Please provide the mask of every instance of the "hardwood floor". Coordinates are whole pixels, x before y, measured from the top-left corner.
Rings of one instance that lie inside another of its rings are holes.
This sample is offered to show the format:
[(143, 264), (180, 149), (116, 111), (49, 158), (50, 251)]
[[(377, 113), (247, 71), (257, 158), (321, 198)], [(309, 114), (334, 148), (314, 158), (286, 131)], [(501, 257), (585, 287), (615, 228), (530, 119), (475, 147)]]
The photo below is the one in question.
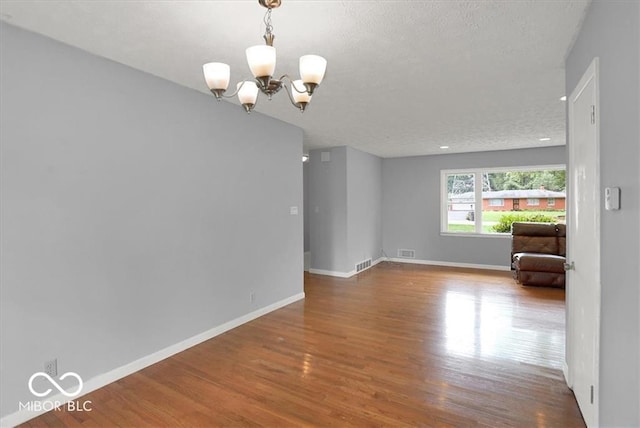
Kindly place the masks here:
[(565, 385), (561, 371), (564, 349), (564, 290), (544, 288), (526, 288), (516, 284), (508, 273), (383, 263), (349, 280), (305, 274), (306, 299), (267, 315), (181, 353), (81, 398), (92, 401), (93, 412), (52, 411), (25, 424), (29, 426), (321, 426), (449, 426), (580, 427), (585, 426), (571, 391)]

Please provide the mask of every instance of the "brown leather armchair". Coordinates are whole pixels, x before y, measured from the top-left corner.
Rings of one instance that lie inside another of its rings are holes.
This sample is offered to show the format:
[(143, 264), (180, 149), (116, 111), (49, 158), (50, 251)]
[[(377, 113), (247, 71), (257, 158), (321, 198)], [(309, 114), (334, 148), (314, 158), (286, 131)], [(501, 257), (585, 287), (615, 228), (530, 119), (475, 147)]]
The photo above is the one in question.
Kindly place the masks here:
[(565, 288), (565, 274), (564, 265), (566, 261), (566, 228), (565, 224), (541, 223), (512, 223), (512, 248), (511, 257), (512, 267), (515, 271), (514, 276), (517, 281), (524, 285), (532, 285)]

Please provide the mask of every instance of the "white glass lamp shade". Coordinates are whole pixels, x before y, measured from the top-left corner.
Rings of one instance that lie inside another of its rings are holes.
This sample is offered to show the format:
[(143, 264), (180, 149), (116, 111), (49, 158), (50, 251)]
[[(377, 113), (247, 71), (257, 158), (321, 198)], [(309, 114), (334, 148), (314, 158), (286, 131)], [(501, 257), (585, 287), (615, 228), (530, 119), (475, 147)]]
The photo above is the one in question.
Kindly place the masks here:
[(326, 70), (327, 62), (323, 57), (316, 55), (305, 55), (300, 57), (299, 64), (300, 75), (303, 82), (306, 83), (312, 83), (319, 85), (323, 79)]
[(226, 90), (228, 87), (230, 79), (230, 66), (224, 63), (212, 62), (203, 65), (203, 70), (206, 82), (209, 88), (209, 89), (213, 90), (217, 89)]
[(237, 84), (237, 89), (239, 89), (237, 96), (241, 104), (246, 104), (255, 105), (257, 98), (259, 89), (255, 82), (251, 81), (246, 81)]
[[(296, 80), (292, 82), (293, 87), (292, 90), (292, 97), (295, 103), (307, 103), (311, 101), (311, 96), (306, 91), (305, 85), (302, 80)], [(301, 90), (303, 92), (297, 92)]]
[(276, 50), (274, 47), (265, 45), (256, 45), (246, 49), (246, 58), (251, 71), (254, 77), (260, 77), (273, 76), (276, 65)]

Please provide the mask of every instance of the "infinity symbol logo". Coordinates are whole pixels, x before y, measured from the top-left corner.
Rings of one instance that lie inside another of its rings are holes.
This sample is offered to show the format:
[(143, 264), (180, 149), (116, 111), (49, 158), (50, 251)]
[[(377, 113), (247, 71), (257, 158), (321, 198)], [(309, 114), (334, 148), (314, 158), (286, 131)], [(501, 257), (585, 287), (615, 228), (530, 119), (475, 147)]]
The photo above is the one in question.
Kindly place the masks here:
[(80, 394), (83, 387), (83, 382), (81, 378), (77, 373), (73, 372), (68, 372), (60, 376), (58, 380), (63, 380), (68, 377), (72, 377), (78, 380), (78, 388), (75, 392), (71, 393), (66, 392), (52, 377), (47, 374), (43, 372), (35, 372), (30, 378), (28, 384), (29, 389), (34, 396), (40, 397), (44, 397), (50, 394), (53, 389), (49, 388), (44, 392), (41, 393), (34, 390), (33, 386), (33, 382), (36, 378), (40, 376), (45, 378), (61, 393), (67, 397), (74, 397)]

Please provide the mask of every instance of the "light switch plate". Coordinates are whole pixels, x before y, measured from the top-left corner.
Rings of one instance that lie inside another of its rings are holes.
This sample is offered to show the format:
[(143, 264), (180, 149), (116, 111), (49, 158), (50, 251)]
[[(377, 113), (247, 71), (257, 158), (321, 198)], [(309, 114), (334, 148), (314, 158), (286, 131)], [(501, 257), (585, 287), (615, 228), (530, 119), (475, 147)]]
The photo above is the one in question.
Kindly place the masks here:
[(291, 206), (290, 209), (290, 215), (298, 215), (298, 207), (296, 206)]
[(620, 209), (620, 187), (606, 187), (605, 190), (605, 209), (609, 211), (616, 210)]

